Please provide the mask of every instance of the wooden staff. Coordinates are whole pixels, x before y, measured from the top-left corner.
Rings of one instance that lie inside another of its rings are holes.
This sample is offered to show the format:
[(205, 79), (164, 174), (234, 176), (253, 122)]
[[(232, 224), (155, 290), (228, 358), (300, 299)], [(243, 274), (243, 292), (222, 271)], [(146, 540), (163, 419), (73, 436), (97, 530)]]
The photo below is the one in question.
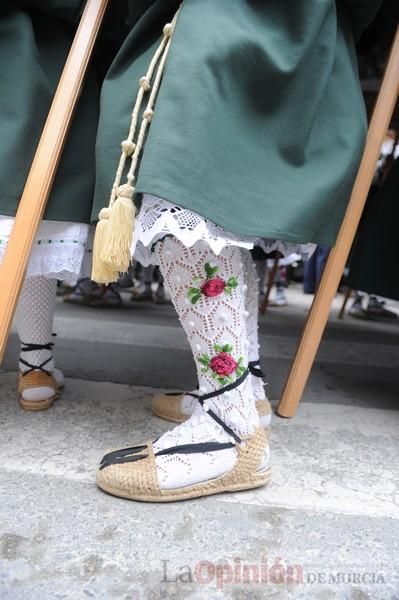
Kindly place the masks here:
[(349, 204), (339, 232), (336, 244), (331, 252), (318, 290), (309, 313), (303, 334), (298, 347), (277, 411), (280, 416), (287, 417), (294, 416), (306, 384), (329, 316), (330, 308), (346, 263), (369, 191), (382, 144), (392, 117), (399, 90), (399, 26), (395, 36), (385, 73), (369, 129), (363, 156), (354, 185)]
[(0, 270), (0, 362), (2, 361), (12, 321), (23, 282), (32, 245), (42, 218), (74, 111), (82, 88), (84, 78), (96, 39), (108, 4), (108, 0), (88, 0), (66, 62), (43, 130), (24, 189), (16, 216), (14, 225)]

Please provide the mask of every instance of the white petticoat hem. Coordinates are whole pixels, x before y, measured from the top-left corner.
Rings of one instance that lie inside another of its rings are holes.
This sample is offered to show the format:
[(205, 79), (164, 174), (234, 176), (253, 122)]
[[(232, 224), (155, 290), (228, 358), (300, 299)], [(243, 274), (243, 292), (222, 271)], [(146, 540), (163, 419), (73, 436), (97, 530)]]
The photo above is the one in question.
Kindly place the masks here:
[(136, 219), (131, 251), (134, 258), (144, 266), (157, 263), (153, 248), (155, 243), (167, 235), (172, 235), (178, 238), (186, 247), (190, 247), (199, 241), (207, 243), (215, 254), (219, 255), (224, 247), (233, 245), (250, 250), (256, 246), (260, 246), (267, 254), (277, 249), (284, 256), (297, 253), (306, 258), (310, 256), (316, 248), (316, 244), (297, 244), (280, 240), (265, 239), (254, 236), (243, 236), (226, 231), (221, 227), (194, 212), (154, 196), (144, 194), (141, 207)]
[[(42, 276), (62, 280), (72, 285), (76, 283), (78, 278), (90, 276), (91, 262), (92, 242), (94, 227), (85, 224), (43, 220), (40, 226), (33, 245), (27, 268), (27, 277)], [(0, 265), (2, 262), (14, 222), (14, 218), (0, 215)]]

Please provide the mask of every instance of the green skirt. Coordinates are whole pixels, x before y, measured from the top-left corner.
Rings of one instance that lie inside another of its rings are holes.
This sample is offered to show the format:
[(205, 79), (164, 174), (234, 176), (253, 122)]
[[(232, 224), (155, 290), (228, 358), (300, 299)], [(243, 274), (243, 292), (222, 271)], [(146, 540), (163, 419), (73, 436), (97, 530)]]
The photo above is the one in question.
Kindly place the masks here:
[(389, 298), (399, 300), (399, 281), (397, 275), (397, 268), (399, 260), (399, 238), (396, 230), (399, 219), (398, 191), (399, 187), (399, 157), (395, 162), (381, 187), (376, 194), (369, 198), (351, 255), (350, 268), (348, 279), (349, 286), (354, 289)]
[[(182, 5), (137, 180), (137, 202), (143, 193), (150, 194), (194, 212), (229, 232), (239, 235), (265, 237), (297, 243), (313, 242), (332, 246), (345, 210), (362, 151), (366, 129), (366, 117), (358, 78), (353, 33), (371, 17), (379, 2), (342, 2), (297, 0), (288, 10), (286, 3), (276, 0), (265, 3), (240, 0), (186, 0)], [(178, 0), (155, 0), (129, 33), (109, 70), (102, 87), (100, 119), (96, 147), (96, 184), (92, 219), (96, 220), (100, 209), (107, 203), (120, 151), (120, 141), (126, 138), (139, 78), (144, 75), (161, 35), (164, 24), (171, 20), (179, 4)]]
[[(137, 180), (138, 203), (142, 192), (156, 195), (205, 217), (227, 231), (246, 236), (258, 236), (297, 242), (333, 244), (346, 204), (362, 150), (366, 121), (358, 79), (353, 36), (369, 21), (378, 6), (378, 0), (315, 1), (299, 0), (289, 7), (277, 0), (265, 3), (242, 0), (184, 0)], [(126, 136), (139, 78), (144, 74), (162, 34), (163, 25), (172, 18), (179, 4), (177, 0), (141, 0), (141, 18), (130, 28), (122, 15), (129, 14), (129, 0), (110, 5), (109, 14), (82, 94), (46, 210), (45, 219), (74, 222), (95, 222), (101, 207), (107, 204), (122, 141)], [(83, 0), (4, 0), (0, 8), (0, 122), (2, 133), (0, 141), (0, 214), (14, 216), (33, 156), (83, 5)]]

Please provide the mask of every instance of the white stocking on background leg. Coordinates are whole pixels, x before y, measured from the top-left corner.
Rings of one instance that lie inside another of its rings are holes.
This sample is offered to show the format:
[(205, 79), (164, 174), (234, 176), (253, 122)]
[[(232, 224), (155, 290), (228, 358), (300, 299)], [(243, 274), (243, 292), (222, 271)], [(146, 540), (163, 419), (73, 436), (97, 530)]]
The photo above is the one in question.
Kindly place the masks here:
[[(249, 344), (249, 362), (258, 362), (260, 358), (259, 354), (260, 344), (259, 346), (258, 325), (259, 314), (258, 299), (258, 289), (259, 283), (256, 266), (249, 250), (241, 249), (245, 275), (246, 295), (246, 307), (248, 312), (247, 327), (247, 332)], [(251, 379), (255, 401), (265, 401), (266, 397), (263, 378), (251, 375)], [(270, 427), (271, 416), (270, 407), (267, 403), (267, 413), (261, 417), (261, 425), (265, 428)]]
[[(247, 330), (249, 345), (249, 361), (259, 361), (258, 317), (259, 312), (258, 307), (258, 279), (255, 264), (249, 251), (241, 249), (245, 275), (246, 293), (246, 306), (248, 313), (247, 326)], [(264, 384), (261, 378), (252, 375), (251, 379), (256, 400), (265, 399)]]
[[(222, 387), (237, 379), (249, 361), (249, 345), (246, 326), (248, 314), (245, 305), (246, 297), (242, 257), (238, 247), (227, 247), (217, 257), (205, 243), (198, 242), (191, 248), (187, 248), (175, 238), (169, 236), (156, 245), (156, 251), (162, 273), (181, 322), (187, 334), (197, 367), (200, 395), (204, 395)], [(174, 454), (156, 457), (160, 485), (164, 488), (172, 488), (190, 484), (219, 476), (232, 468), (236, 460), (236, 449), (230, 449), (194, 454)], [(213, 411), (240, 437), (253, 433), (259, 424), (250, 378), (248, 376), (239, 387), (206, 402), (207, 407)], [(162, 436), (154, 445), (155, 451), (183, 444), (206, 442), (231, 442), (231, 437), (201, 407), (199, 403), (188, 421)]]
[[(21, 293), (16, 313), (16, 323), (21, 346), (19, 369), (23, 374), (31, 368), (25, 362), (37, 367), (45, 363), (43, 368), (53, 374), (59, 385), (63, 383), (62, 373), (54, 367), (54, 362), (51, 349), (24, 351), (27, 345), (31, 344), (38, 345), (47, 345), (52, 343), (53, 322), (56, 296), (56, 280), (39, 276), (25, 279)], [(27, 389), (22, 392), (23, 398), (30, 401), (41, 400), (52, 397), (54, 393), (53, 389), (48, 387)]]
[[(252, 362), (259, 362), (258, 316), (259, 315), (258, 302), (258, 288), (259, 280), (255, 263), (249, 250), (241, 249), (243, 274), (244, 280), (244, 289), (246, 296), (247, 338), (249, 343), (248, 350), (248, 359)], [(267, 400), (264, 387), (264, 382), (261, 378), (254, 375), (250, 375), (254, 397), (256, 401), (263, 401)], [(180, 410), (184, 415), (189, 416), (192, 414), (197, 403), (196, 399), (188, 392), (181, 398)], [(265, 428), (269, 428), (271, 419), (270, 407), (267, 403), (267, 408), (263, 407), (262, 414), (267, 409), (267, 414), (263, 414), (261, 418), (261, 425)], [(193, 393), (197, 393), (196, 389)]]

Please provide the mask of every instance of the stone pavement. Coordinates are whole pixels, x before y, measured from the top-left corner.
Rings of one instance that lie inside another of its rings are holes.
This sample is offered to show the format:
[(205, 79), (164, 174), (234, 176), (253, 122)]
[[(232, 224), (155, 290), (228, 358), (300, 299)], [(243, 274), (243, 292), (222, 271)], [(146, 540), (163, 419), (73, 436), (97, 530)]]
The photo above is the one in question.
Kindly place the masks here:
[[(194, 374), (186, 342), (170, 307), (128, 306), (120, 311), (99, 311), (59, 305), (56, 319), (58, 362), (69, 375), (65, 391), (51, 410), (36, 414), (19, 410), (15, 394), (16, 377), (12, 370), (17, 345), (12, 337), (0, 381), (0, 600), (101, 599), (243, 599), (397, 600), (399, 596), (399, 497), (398, 324), (365, 323), (348, 319), (338, 323), (333, 315), (309, 385), (296, 417), (290, 421), (275, 416), (271, 441), (273, 453), (273, 481), (269, 486), (257, 491), (211, 497), (172, 505), (136, 503), (108, 496), (94, 487), (94, 470), (104, 449), (158, 436), (168, 425), (150, 414), (151, 385), (174, 387), (192, 385)], [(271, 311), (262, 321), (262, 353), (266, 367), (273, 376), (268, 390), (272, 399), (276, 399), (284, 379), (309, 299), (290, 289), (291, 307)]]

